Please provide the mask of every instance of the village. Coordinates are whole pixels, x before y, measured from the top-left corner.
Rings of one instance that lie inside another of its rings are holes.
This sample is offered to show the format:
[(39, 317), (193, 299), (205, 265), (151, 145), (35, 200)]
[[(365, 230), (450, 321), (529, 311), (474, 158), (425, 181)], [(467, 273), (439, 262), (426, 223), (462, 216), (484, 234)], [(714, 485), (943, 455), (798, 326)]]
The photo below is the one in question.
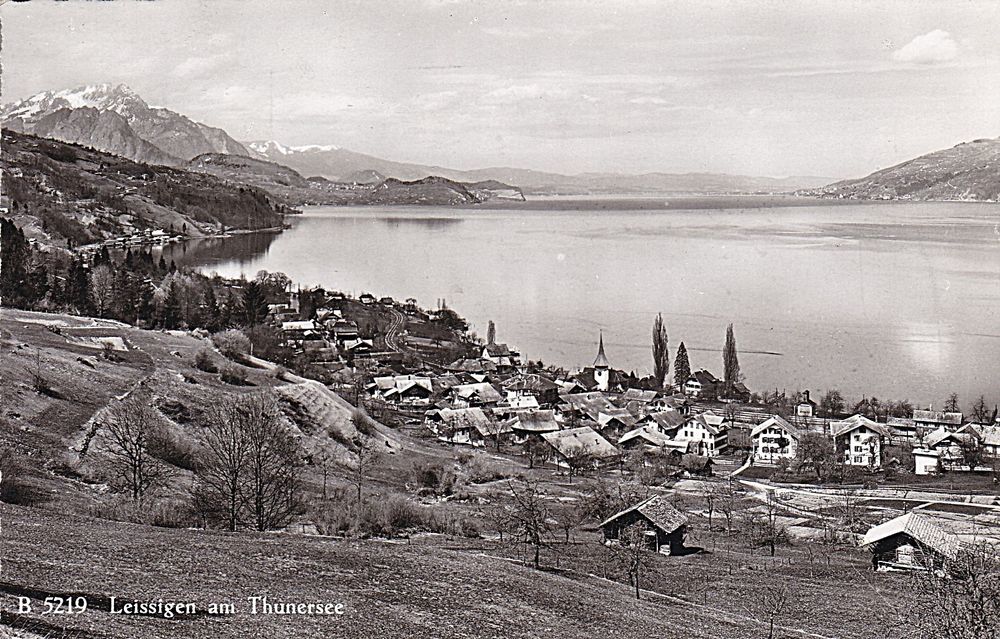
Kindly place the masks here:
[[(472, 335), (461, 357), (442, 363), (423, 358), (441, 341), (418, 336), (422, 326), (454, 312), (445, 307), (425, 312), (411, 298), (402, 303), (365, 292), (356, 299), (340, 293), (328, 294), (311, 319), (301, 319), (296, 293), (270, 306), (270, 318), (291, 350), (324, 354), (322, 361), (337, 360), (330, 385), (384, 423), (453, 448), (488, 451), (530, 469), (547, 468), (565, 477), (628, 472), (649, 474), (651, 484), (667, 482), (676, 493), (697, 497), (724, 481), (731, 492), (736, 484), (771, 510), (771, 525), (781, 524), (783, 534), (814, 541), (833, 537), (872, 552), (872, 568), (887, 571), (929, 568), (957, 555), (960, 546), (1000, 541), (1000, 506), (996, 487), (1000, 474), (1000, 424), (994, 410), (988, 419), (969, 419), (958, 410), (914, 410), (906, 417), (824, 410), (805, 390), (779, 409), (764, 403), (739, 379), (729, 384), (705, 369), (690, 371), (688, 361), (675, 362), (673, 379), (662, 384), (613, 367), (601, 333), (597, 336), (593, 364), (575, 372), (524, 360), (516, 348), (497, 341), (492, 321), (485, 340)], [(648, 528), (647, 546), (663, 554), (682, 553), (687, 515), (671, 505), (663, 495), (654, 493), (602, 523), (605, 539), (612, 543), (639, 520)], [(849, 507), (868, 513), (844, 530), (831, 523), (830, 513), (842, 510), (846, 499)], [(359, 329), (358, 314), (367, 318), (367, 329)]]

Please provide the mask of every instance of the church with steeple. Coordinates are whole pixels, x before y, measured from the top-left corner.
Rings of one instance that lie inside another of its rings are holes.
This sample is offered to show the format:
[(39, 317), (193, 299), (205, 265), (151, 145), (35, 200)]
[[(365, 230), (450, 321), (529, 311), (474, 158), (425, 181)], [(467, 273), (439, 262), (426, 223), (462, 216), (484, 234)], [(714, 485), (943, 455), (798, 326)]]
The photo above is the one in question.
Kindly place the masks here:
[(605, 351), (602, 331), (599, 336), (598, 352), (592, 366), (584, 368), (580, 373), (575, 376), (575, 381), (588, 391), (615, 392), (620, 392), (631, 385), (634, 380), (634, 375), (630, 376), (623, 371), (612, 368)]

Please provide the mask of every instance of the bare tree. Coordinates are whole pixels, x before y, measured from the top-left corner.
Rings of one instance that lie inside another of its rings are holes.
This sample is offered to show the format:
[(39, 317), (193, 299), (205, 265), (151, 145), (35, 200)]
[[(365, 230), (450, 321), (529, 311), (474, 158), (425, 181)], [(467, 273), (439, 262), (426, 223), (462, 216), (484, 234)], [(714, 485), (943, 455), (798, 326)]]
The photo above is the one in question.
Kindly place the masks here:
[(228, 398), (216, 403), (207, 414), (207, 423), (202, 438), (202, 453), (198, 471), (200, 486), (209, 499), (219, 504), (224, 512), (228, 530), (235, 531), (239, 523), (242, 502), (240, 496), (246, 470), (249, 446), (247, 440), (248, 422), (259, 418), (251, 396)]
[(170, 476), (169, 468), (150, 454), (150, 443), (164, 426), (161, 416), (149, 403), (134, 395), (114, 405), (108, 410), (104, 424), (106, 449), (111, 458), (110, 465), (113, 475), (133, 501), (141, 502), (149, 491), (164, 484)]
[(967, 433), (967, 437), (963, 438), (960, 442), (960, 447), (962, 462), (966, 466), (971, 470), (975, 470), (978, 466), (982, 465), (985, 460), (986, 452), (981, 440), (975, 433)]
[(115, 300), (115, 279), (114, 274), (109, 266), (105, 264), (100, 264), (92, 269), (90, 276), (90, 295), (94, 309), (99, 317), (105, 317), (110, 310)]
[(301, 449), (279, 417), (276, 400), (269, 394), (256, 394), (243, 399), (249, 403), (253, 418), (246, 422), (245, 439), (247, 450), (245, 480), (242, 486), (243, 499), (255, 527), (260, 532), (287, 525), (293, 517), (298, 507), (298, 472), (302, 458)]
[(662, 313), (658, 313), (653, 325), (652, 334), (652, 355), (654, 367), (654, 377), (659, 388), (663, 388), (669, 371), (670, 363), (670, 358), (668, 346), (668, 336), (666, 327), (662, 317)]
[(568, 467), (570, 480), (571, 482), (574, 475), (583, 473), (585, 470), (594, 466), (595, 459), (589, 448), (578, 444), (566, 447), (563, 452), (564, 459)]
[(951, 393), (948, 398), (944, 405), (944, 412), (960, 412), (959, 402), (959, 398), (957, 393)]
[(992, 411), (989, 409), (985, 399), (985, 396), (981, 395), (972, 408), (972, 418), (976, 423), (985, 424), (989, 422), (991, 417)]
[(768, 626), (768, 639), (774, 639), (776, 622), (781, 618), (791, 612), (796, 601), (795, 596), (787, 584), (768, 585), (758, 597), (749, 599), (744, 605), (744, 609), (757, 621)]
[(536, 481), (526, 480), (519, 485), (512, 481), (508, 482), (513, 508), (510, 513), (513, 531), (525, 546), (533, 549), (533, 565), (536, 570), (540, 567), (540, 552), (542, 547), (546, 545), (548, 536), (551, 530), (551, 514), (546, 502), (545, 498)]
[(356, 458), (351, 470), (352, 481), (356, 489), (359, 518), (363, 497), (363, 488), (372, 471), (380, 462), (382, 454), (381, 448), (375, 438), (364, 436), (359, 436), (353, 440)]
[(641, 585), (640, 580), (650, 562), (651, 556), (646, 546), (646, 535), (648, 528), (644, 522), (639, 521), (620, 530), (617, 544), (609, 546), (616, 555), (634, 587), (635, 596), (637, 600), (641, 598)]
[(1000, 616), (1000, 552), (992, 543), (981, 542), (972, 544), (961, 551), (956, 559), (946, 562), (943, 573), (928, 559), (928, 570), (914, 574), (914, 591), (918, 594), (913, 617), (923, 635), (943, 639), (996, 639), (1000, 634), (1000, 626), (996, 623)]

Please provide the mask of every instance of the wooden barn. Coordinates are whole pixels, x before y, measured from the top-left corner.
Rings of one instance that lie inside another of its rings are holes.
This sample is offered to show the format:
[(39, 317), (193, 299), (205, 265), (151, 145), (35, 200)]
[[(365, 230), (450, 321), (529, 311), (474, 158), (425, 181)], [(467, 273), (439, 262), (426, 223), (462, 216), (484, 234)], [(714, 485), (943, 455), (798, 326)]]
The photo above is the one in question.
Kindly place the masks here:
[(864, 536), (860, 546), (869, 548), (872, 553), (872, 568), (877, 571), (914, 570), (927, 570), (940, 568), (946, 561), (956, 559), (960, 550), (960, 543), (957, 536), (944, 530), (928, 516), (911, 512), (873, 527)]
[(618, 543), (622, 531), (626, 528), (640, 522), (646, 526), (646, 542), (649, 549), (667, 555), (679, 554), (683, 550), (688, 518), (659, 495), (655, 495), (610, 517), (600, 525), (605, 544)]

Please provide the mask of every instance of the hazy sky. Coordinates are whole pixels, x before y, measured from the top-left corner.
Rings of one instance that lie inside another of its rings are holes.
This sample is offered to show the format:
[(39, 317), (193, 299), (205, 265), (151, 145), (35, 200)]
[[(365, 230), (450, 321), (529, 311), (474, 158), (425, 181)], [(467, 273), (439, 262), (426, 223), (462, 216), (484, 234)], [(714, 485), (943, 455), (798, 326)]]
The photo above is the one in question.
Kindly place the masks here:
[(3, 4), (3, 98), (6, 102), (49, 89), (104, 82), (127, 83), (149, 102), (226, 129), (239, 140), (275, 139), (287, 144), (332, 144), (393, 159), (467, 168), (504, 165), (559, 171), (711, 171), (764, 175), (859, 176), (920, 154), (976, 138), (1000, 136), (1000, 1), (798, 2), (518, 2), (404, 1), (330, 2), (321, 0), (101, 2), (36, 2)]

